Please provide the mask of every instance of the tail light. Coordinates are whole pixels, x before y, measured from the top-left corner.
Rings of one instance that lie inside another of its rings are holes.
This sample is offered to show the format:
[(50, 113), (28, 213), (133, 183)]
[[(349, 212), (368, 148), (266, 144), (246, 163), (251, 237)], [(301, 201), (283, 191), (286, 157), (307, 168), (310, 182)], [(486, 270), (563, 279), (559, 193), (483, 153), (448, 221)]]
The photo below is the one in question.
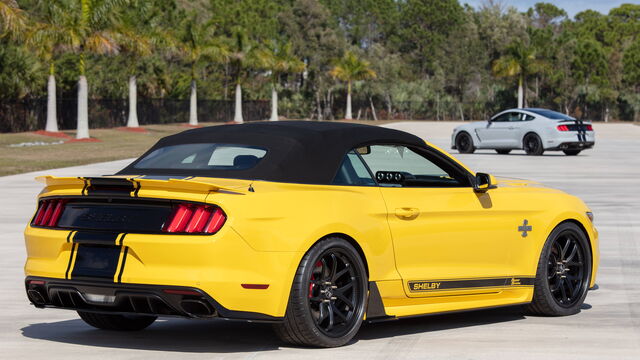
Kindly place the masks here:
[(558, 125), (557, 128), (558, 131), (569, 131), (569, 127), (566, 125)]
[(66, 201), (65, 199), (53, 199), (49, 200), (43, 200), (40, 204), (33, 221), (32, 220), (32, 225), (36, 226), (49, 227), (56, 227), (65, 207)]
[(585, 124), (586, 131), (593, 131), (593, 129), (592, 125), (588, 124), (586, 126)]
[(220, 208), (214, 206), (201, 204), (193, 204), (181, 203), (175, 207), (167, 222), (163, 226), (162, 231), (169, 233), (211, 234), (217, 233), (224, 224), (226, 220), (226, 216)]

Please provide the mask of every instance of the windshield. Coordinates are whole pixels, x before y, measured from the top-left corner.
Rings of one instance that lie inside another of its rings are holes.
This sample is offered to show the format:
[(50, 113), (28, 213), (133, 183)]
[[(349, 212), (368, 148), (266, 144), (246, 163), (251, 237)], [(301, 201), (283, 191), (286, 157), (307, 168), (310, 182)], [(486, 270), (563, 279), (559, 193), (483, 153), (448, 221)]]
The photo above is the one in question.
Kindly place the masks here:
[(252, 168), (257, 165), (266, 154), (268, 150), (258, 147), (243, 145), (220, 144), (204, 143), (196, 143), (192, 144), (184, 144), (168, 146), (157, 149), (142, 158), (133, 167), (139, 169), (192, 169), (215, 170), (244, 170)]
[(555, 120), (575, 120), (575, 118), (569, 116), (555, 111), (543, 109), (524, 109), (526, 110), (533, 113)]

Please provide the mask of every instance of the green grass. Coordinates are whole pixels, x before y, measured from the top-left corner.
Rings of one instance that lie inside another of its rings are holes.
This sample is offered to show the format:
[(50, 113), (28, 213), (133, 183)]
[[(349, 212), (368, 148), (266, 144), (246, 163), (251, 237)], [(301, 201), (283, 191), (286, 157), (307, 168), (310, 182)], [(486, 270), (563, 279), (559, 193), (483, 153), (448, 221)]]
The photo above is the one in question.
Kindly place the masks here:
[[(28, 133), (22, 133), (0, 134), (0, 176), (64, 167), (130, 158), (139, 156), (161, 138), (187, 129), (186, 126), (177, 125), (157, 125), (145, 126), (147, 133), (140, 133), (111, 129), (94, 129), (90, 131), (91, 136), (101, 140), (101, 142), (84, 143), (65, 143), (56, 145), (13, 147), (9, 145), (29, 142), (43, 142), (50, 143), (57, 142), (63, 139)], [(73, 137), (75, 133), (71, 131), (64, 132)]]

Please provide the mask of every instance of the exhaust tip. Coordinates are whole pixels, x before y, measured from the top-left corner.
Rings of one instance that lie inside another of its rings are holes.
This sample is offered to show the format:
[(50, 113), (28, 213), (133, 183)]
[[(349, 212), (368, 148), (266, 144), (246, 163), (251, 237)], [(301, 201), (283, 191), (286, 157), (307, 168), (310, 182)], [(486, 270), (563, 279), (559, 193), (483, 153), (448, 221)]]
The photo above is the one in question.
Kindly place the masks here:
[(188, 314), (195, 317), (199, 317), (210, 316), (214, 314), (214, 312), (208, 304), (203, 301), (199, 300), (191, 299), (186, 300), (182, 300), (180, 303), (182, 310)]
[(45, 304), (46, 302), (42, 294), (37, 290), (36, 290), (30, 289), (32, 290), (28, 290), (28, 298), (36, 305), (41, 306)]

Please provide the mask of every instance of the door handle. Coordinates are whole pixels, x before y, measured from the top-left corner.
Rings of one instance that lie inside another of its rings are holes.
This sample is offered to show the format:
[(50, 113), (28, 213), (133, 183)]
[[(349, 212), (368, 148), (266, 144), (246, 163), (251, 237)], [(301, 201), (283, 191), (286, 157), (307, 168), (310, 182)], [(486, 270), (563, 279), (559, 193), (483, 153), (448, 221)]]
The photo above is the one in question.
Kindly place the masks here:
[(420, 214), (420, 210), (417, 208), (408, 208), (404, 207), (406, 208), (396, 208), (395, 212), (396, 216), (401, 218), (408, 219), (412, 219), (416, 217)]
[(515, 128), (516, 127), (511, 127), (513, 126), (507, 128), (510, 130), (514, 130)]

